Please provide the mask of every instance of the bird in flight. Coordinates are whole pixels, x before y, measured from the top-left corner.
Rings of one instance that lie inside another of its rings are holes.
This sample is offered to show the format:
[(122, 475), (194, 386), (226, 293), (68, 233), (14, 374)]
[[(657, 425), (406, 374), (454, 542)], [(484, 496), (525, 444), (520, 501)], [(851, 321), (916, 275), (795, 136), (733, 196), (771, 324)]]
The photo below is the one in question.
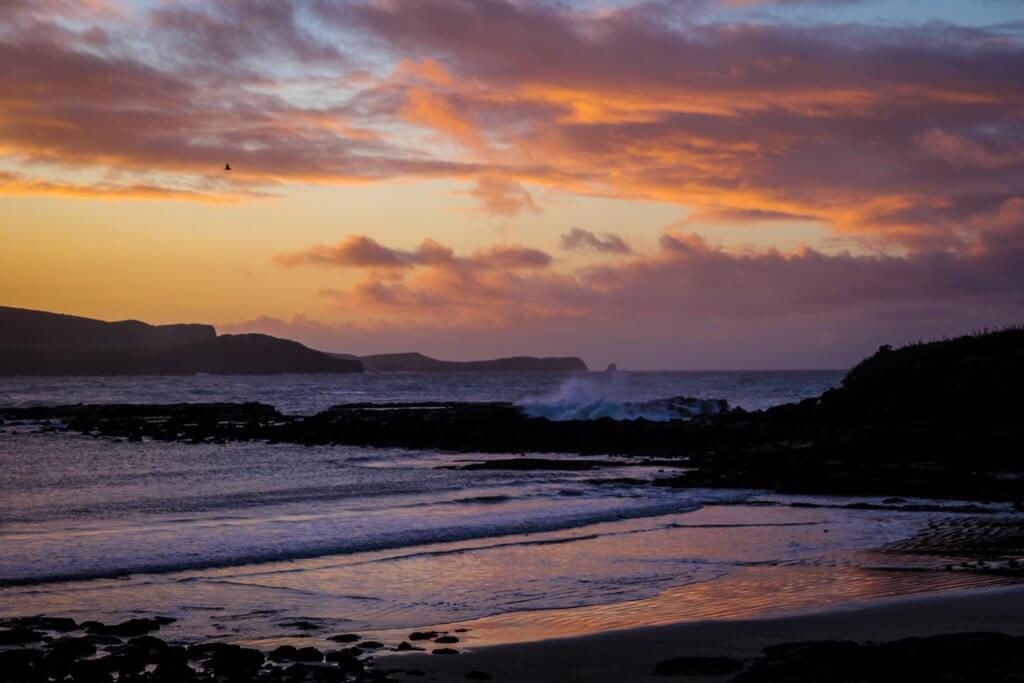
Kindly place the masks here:
[(232, 169), (230, 163), (226, 163), (224, 167), (224, 171), (231, 171)]

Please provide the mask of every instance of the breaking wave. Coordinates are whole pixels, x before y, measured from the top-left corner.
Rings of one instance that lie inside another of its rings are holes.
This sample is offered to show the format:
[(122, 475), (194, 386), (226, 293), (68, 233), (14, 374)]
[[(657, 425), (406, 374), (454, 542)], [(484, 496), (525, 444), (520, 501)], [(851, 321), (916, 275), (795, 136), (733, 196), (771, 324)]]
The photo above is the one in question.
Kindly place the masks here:
[(614, 371), (592, 376), (575, 376), (568, 379), (552, 392), (519, 400), (516, 404), (524, 413), (533, 417), (542, 417), (554, 421), (589, 420), (608, 418), (615, 420), (634, 420), (641, 419), (653, 421), (687, 420), (699, 415), (716, 414), (730, 410), (724, 399), (712, 399), (678, 396), (666, 398), (653, 398), (635, 395), (632, 391), (628, 373)]

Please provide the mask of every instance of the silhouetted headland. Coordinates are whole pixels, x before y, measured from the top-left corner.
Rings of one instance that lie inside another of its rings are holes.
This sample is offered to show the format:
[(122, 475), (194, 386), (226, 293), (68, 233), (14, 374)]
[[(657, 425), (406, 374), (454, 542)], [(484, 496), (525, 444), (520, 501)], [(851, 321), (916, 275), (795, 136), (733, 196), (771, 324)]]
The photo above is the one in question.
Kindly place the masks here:
[(587, 372), (587, 365), (578, 357), (536, 357), (522, 356), (476, 361), (443, 361), (417, 353), (383, 354), (364, 356), (316, 351), (294, 341), (258, 334), (218, 335), (213, 326), (201, 324), (152, 325), (134, 320), (111, 322), (62, 314), (0, 306), (0, 375), (183, 375), (199, 373), (218, 374), (346, 373), (368, 371), (378, 372), (523, 372), (554, 373)]
[(218, 374), (335, 373), (362, 372), (364, 366), (357, 360), (336, 358), (296, 342), (259, 334), (217, 335), (213, 326), (200, 324), (152, 325), (137, 321), (107, 322), (88, 318), (0, 306), (0, 375), (183, 375), (199, 373)]
[(435, 359), (416, 352), (408, 353), (380, 354), (364, 356), (354, 356), (334, 354), (338, 357), (359, 359), (368, 371), (379, 372), (547, 372), (554, 373), (585, 372), (589, 369), (582, 359), (575, 357), (533, 357), (523, 356), (474, 361), (448, 361)]

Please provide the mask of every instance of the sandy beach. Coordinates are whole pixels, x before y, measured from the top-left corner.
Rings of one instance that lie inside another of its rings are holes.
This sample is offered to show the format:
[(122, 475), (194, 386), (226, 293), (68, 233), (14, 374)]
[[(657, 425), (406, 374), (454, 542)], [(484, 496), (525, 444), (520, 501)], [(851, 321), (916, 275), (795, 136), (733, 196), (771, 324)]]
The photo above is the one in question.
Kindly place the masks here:
[[(885, 641), (917, 636), (970, 632), (998, 632), (1016, 635), (1024, 634), (1024, 622), (1020, 618), (1024, 605), (1024, 585), (895, 598), (851, 604), (821, 612), (773, 618), (707, 621), (615, 631), (596, 635), (481, 648), (454, 656), (416, 654), (379, 657), (376, 664), (381, 670), (416, 669), (426, 672), (427, 680), (447, 681), (466, 680), (466, 673), (476, 671), (490, 675), (493, 680), (515, 682), (612, 681), (616, 682), (666, 680), (655, 674), (656, 663), (670, 658), (688, 656), (753, 659), (766, 647), (784, 642), (822, 640)], [(724, 681), (731, 676), (691, 676), (686, 681)], [(424, 679), (395, 673), (396, 677), (411, 680)]]

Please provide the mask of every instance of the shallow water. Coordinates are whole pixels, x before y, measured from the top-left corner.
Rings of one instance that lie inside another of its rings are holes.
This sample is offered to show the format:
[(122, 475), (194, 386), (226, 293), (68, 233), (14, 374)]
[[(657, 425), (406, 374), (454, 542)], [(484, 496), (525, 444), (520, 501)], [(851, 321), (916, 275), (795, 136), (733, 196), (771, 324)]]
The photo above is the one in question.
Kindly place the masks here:
[[(583, 472), (458, 471), (449, 468), (463, 460), (515, 457), (334, 446), (305, 448), (296, 445), (131, 443), (8, 425), (0, 440), (0, 615), (48, 613), (112, 621), (139, 614), (165, 613), (181, 620), (166, 631), (167, 637), (191, 640), (223, 638), (266, 645), (301, 637), (310, 642), (343, 630), (399, 638), (403, 630), (433, 624), (472, 624), (471, 642), (502, 642), (532, 634), (561, 635), (705, 615), (720, 616), (910, 591), (915, 581), (880, 577), (871, 548), (907, 537), (946, 514), (789, 507), (795, 499), (751, 491), (678, 490), (641, 484), (672, 470), (632, 464)], [(722, 397), (751, 406), (805, 395), (837, 378), (819, 373), (732, 373), (647, 373), (639, 379), (616, 380), (611, 390), (601, 377), (504, 376), (384, 376), (254, 378), (66, 379), (63, 394), (58, 380), (19, 378), (2, 383), (2, 401), (15, 404), (101, 401), (263, 400), (287, 411), (308, 412), (342, 400), (518, 400), (525, 396), (586, 396), (592, 379), (606, 396), (644, 400), (682, 394)], [(962, 585), (966, 578), (929, 576), (929, 589)]]
[[(732, 579), (753, 568), (788, 567), (804, 601), (818, 591), (806, 572), (824, 567), (856, 572), (877, 563), (865, 550), (910, 536), (937, 515), (786, 506), (787, 498), (748, 491), (679, 490), (626, 483), (622, 477), (645, 480), (664, 474), (656, 467), (630, 466), (583, 472), (459, 471), (445, 468), (474, 455), (394, 450), (252, 444), (200, 445), (114, 442), (65, 433), (29, 432), (2, 434), (4, 472), (0, 486), (0, 614), (50, 613), (113, 621), (135, 614), (165, 613), (182, 619), (167, 635), (192, 639), (223, 637), (266, 644), (301, 635), (316, 637), (343, 630), (385, 633), (425, 625), (468, 621), (495, 614), (631, 603), (651, 599), (669, 588)], [(621, 613), (596, 610), (576, 625), (621, 623)], [(316, 625), (307, 633), (289, 625), (298, 619)], [(836, 595), (862, 594), (857, 580)], [(628, 610), (641, 623), (657, 612)]]

